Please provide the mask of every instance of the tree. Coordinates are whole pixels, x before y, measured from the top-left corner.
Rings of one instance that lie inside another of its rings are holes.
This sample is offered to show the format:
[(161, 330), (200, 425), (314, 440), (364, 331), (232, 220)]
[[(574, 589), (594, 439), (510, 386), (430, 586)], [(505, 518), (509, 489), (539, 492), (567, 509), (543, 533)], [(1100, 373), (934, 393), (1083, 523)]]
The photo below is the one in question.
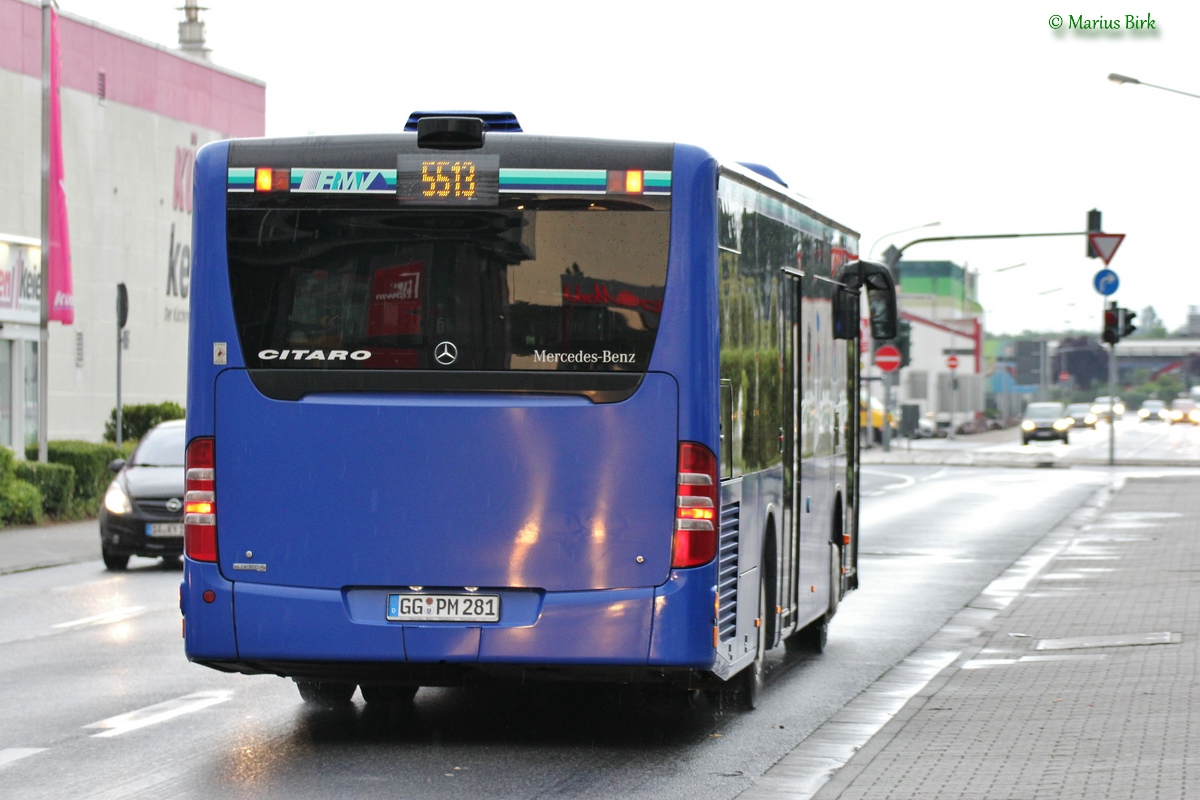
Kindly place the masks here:
[(1063, 338), (1052, 358), (1051, 370), (1054, 375), (1064, 372), (1070, 374), (1076, 386), (1082, 389), (1088, 389), (1095, 384), (1102, 384), (1107, 380), (1109, 355), (1103, 345), (1087, 336)]
[(1130, 338), (1143, 338), (1154, 339), (1167, 338), (1169, 334), (1162, 320), (1152, 306), (1147, 306), (1141, 312), (1140, 317), (1137, 321), (1138, 325), (1138, 330), (1134, 332)]

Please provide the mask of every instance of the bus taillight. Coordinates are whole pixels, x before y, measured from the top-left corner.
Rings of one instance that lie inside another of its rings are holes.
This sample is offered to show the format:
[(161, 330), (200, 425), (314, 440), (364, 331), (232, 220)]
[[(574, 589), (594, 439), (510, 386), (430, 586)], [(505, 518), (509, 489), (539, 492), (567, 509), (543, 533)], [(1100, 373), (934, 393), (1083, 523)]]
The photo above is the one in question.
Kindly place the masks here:
[(672, 568), (692, 567), (707, 563), (716, 556), (718, 539), (716, 526), (718, 489), (716, 457), (709, 449), (699, 443), (683, 442), (679, 446), (677, 494), (672, 559)]
[(217, 558), (215, 505), (215, 440), (210, 437), (195, 439), (188, 445), (185, 458), (186, 476), (184, 509), (185, 552), (188, 557), (197, 561), (215, 562)]

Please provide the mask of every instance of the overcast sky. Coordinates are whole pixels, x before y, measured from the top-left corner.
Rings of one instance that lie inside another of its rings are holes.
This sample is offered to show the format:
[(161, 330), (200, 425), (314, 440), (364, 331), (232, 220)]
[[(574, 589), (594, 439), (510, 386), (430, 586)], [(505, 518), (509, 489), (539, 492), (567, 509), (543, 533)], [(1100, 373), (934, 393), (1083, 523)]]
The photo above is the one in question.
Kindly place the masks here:
[[(818, 209), (861, 232), (864, 257), (883, 234), (936, 221), (940, 226), (883, 239), (873, 252), (926, 235), (1083, 231), (1088, 209), (1101, 209), (1105, 231), (1128, 235), (1110, 264), (1121, 280), (1115, 299), (1136, 311), (1152, 305), (1171, 331), (1183, 326), (1189, 305), (1200, 306), (1196, 237), (1200, 235), (1200, 99), (1106, 80), (1111, 71), (1200, 95), (1200, 3), (1182, 0), (1164, 2), (868, 3), (790, 0), (725, 4), (611, 0), (600, 3), (365, 0), (349, 3), (267, 0), (202, 0), (213, 62), (267, 82), (267, 135), (396, 131), (414, 109), (512, 110), (531, 132), (678, 141), (707, 147), (722, 158), (767, 163)], [(991, 333), (1100, 327), (1101, 298), (1091, 284), (1102, 262), (1085, 258), (1083, 237), (915, 245), (905, 255), (912, 260), (948, 259), (981, 273), (981, 298)], [(164, 45), (176, 47), (180, 0), (60, 0), (61, 9)], [(1070, 27), (1080, 15), (1121, 25), (1120, 30), (1084, 31)], [(1144, 20), (1149, 9), (1154, 31), (1126, 29), (1126, 14)]]

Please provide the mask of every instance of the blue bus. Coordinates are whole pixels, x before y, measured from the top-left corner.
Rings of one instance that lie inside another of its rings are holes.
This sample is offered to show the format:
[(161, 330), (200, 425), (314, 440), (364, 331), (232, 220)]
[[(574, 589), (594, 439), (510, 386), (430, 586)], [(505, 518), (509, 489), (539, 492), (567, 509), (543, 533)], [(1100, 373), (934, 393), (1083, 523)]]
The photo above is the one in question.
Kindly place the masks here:
[(766, 167), (721, 162), (700, 148), (676, 144), (540, 136), (523, 132), (512, 115), (417, 113), (400, 134), (222, 141), (204, 146), (196, 161), (187, 430), (186, 563), (181, 603), (188, 659), (219, 670), (292, 677), (309, 703), (349, 702), (358, 686), (368, 704), (411, 700), (418, 688), (506, 678), (660, 683), (729, 693), (749, 708), (758, 703), (766, 649), (782, 645), (820, 651), (842, 594), (857, 587), (860, 324), (865, 313), (876, 338), (895, 336), (895, 288), (886, 267), (857, 260), (858, 234), (812, 210)]

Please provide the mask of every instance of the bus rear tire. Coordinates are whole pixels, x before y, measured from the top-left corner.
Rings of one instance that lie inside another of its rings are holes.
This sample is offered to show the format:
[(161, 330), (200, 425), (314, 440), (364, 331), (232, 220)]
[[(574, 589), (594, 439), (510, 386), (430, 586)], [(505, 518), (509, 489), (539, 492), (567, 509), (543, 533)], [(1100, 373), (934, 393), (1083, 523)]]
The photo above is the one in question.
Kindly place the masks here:
[(827, 645), (829, 624), (839, 605), (842, 593), (841, 546), (831, 545), (830, 592), (826, 613), (803, 628), (795, 632), (784, 641), (789, 652), (820, 654), (824, 652)]
[(310, 705), (328, 707), (345, 705), (349, 703), (357, 687), (352, 683), (344, 683), (328, 681), (296, 680), (297, 687), (304, 702)]

